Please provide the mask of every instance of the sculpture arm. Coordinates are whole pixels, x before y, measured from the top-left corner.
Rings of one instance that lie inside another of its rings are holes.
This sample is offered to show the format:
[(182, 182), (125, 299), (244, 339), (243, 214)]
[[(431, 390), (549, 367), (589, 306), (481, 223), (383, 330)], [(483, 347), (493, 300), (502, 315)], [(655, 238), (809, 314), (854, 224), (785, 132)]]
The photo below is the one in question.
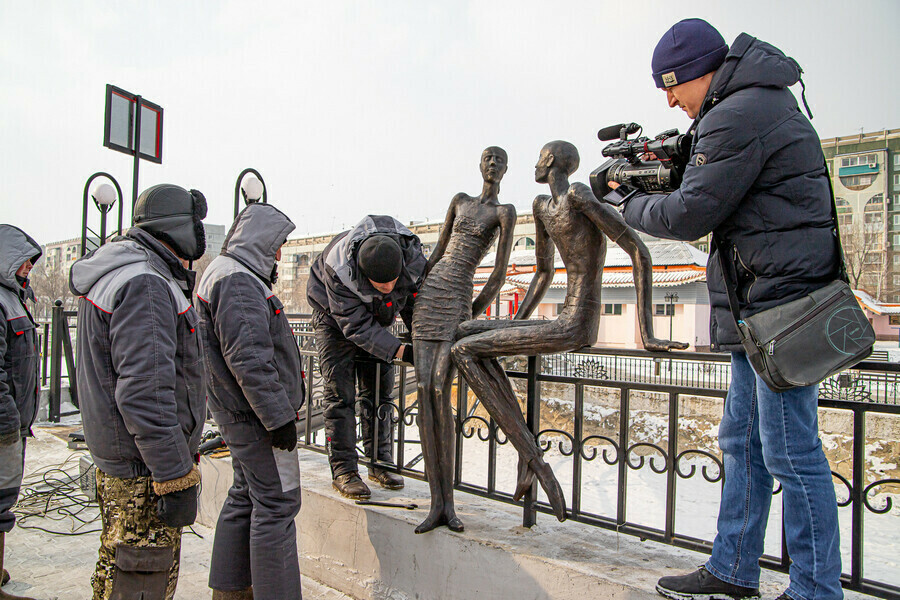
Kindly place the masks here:
[(554, 264), (555, 246), (538, 214), (538, 205), (542, 197), (537, 197), (534, 203), (536, 250), (536, 272), (514, 318), (516, 320), (523, 320), (528, 319), (537, 307), (549, 288), (555, 273)]
[(653, 334), (652, 311), (652, 263), (649, 250), (634, 230), (628, 227), (620, 213), (609, 205), (599, 202), (584, 184), (574, 184), (569, 191), (571, 201), (591, 220), (590, 221), (631, 256), (633, 275), (637, 297), (637, 307), (639, 326), (644, 347), (651, 351), (663, 351), (687, 348), (688, 344), (655, 338)]
[(512, 205), (498, 206), (500, 232), (494, 268), (488, 280), (473, 303), (472, 312), (473, 319), (478, 317), (497, 296), (505, 280), (513, 239), (513, 235), (516, 219), (516, 211)]
[(445, 251), (452, 233), (452, 229), (456, 214), (456, 205), (460, 194), (458, 194), (451, 200), (438, 241), (428, 260), (425, 272), (426, 277), (441, 258)]

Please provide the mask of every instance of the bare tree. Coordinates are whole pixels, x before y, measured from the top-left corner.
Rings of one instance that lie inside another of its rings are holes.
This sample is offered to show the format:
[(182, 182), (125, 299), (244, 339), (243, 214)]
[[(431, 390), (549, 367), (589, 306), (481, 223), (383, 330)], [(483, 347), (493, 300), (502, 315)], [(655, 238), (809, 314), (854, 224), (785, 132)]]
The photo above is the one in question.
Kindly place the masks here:
[(883, 249), (883, 231), (865, 227), (861, 224), (854, 224), (841, 230), (841, 240), (843, 248), (845, 263), (852, 288), (862, 290), (877, 298), (883, 292), (888, 270)]
[(69, 267), (63, 264), (52, 265), (47, 261), (39, 261), (29, 275), (29, 280), (36, 297), (34, 314), (36, 319), (49, 320), (51, 316), (51, 311), (56, 300), (62, 300), (65, 310), (76, 310), (76, 299), (69, 290)]

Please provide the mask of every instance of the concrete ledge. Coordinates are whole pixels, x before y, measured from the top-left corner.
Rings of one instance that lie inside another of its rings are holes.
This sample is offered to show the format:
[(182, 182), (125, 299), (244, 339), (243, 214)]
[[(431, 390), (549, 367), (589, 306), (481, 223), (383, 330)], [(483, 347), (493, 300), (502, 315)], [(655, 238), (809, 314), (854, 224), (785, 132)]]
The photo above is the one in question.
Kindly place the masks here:
[[(467, 528), (461, 535), (442, 528), (420, 536), (413, 529), (426, 515), (430, 499), (426, 483), (407, 479), (407, 488), (395, 493), (373, 487), (373, 500), (412, 501), (420, 506), (414, 511), (396, 508), (361, 507), (337, 495), (332, 489), (329, 469), (324, 455), (300, 450), (300, 459), (304, 502), (297, 521), (302, 573), (358, 599), (503, 599), (528, 600), (598, 598), (617, 600), (659, 598), (654, 589), (659, 576), (695, 570), (705, 559), (703, 555), (572, 522), (558, 523), (551, 515), (538, 515), (538, 524), (530, 530), (522, 527), (519, 508), (464, 493), (456, 493), (458, 511)], [(212, 527), (231, 482), (231, 460), (202, 458), (203, 489), (199, 521)], [(780, 574), (766, 573), (774, 579), (766, 587), (774, 598), (787, 582)]]

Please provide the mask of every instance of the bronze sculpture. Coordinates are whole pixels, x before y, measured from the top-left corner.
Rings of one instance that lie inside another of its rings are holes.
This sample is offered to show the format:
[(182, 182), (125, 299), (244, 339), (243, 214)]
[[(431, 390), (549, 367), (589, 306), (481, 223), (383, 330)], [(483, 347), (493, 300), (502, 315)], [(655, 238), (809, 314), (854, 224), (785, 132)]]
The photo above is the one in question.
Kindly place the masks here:
[[(507, 168), (507, 153), (499, 147), (489, 147), (483, 151), (480, 167), (484, 183), (481, 195), (472, 197), (460, 192), (452, 199), (438, 243), (428, 261), (427, 276), (417, 295), (412, 320), (412, 333), (420, 412), (420, 431), (425, 468), (431, 494), (431, 505), (428, 517), (415, 529), (416, 533), (424, 533), (444, 524), (453, 531), (462, 531), (464, 527), (454, 510), (453, 485), (456, 435), (450, 399), (455, 372), (450, 353), (460, 323), (476, 317), (484, 311), (499, 291), (505, 279), (507, 264), (511, 250), (516, 214), (513, 205), (501, 205), (498, 199), (499, 185)], [(472, 302), (473, 277), (477, 266), (500, 233), (494, 270), (477, 298)]]
[[(536, 476), (547, 495), (555, 516), (562, 522), (566, 517), (565, 500), (560, 485), (527, 426), (509, 380), (496, 358), (500, 356), (545, 354), (572, 350), (593, 344), (596, 340), (601, 312), (601, 282), (608, 237), (629, 253), (632, 259), (640, 329), (644, 347), (652, 352), (686, 348), (687, 344), (654, 338), (652, 332), (651, 298), (652, 266), (648, 249), (615, 209), (598, 201), (589, 188), (581, 183), (569, 184), (568, 177), (578, 168), (579, 156), (576, 148), (568, 142), (556, 141), (544, 145), (535, 169), (535, 181), (549, 184), (552, 196), (538, 195), (533, 204), (536, 232), (536, 273), (514, 319), (510, 321), (467, 321), (459, 327), (458, 340), (452, 347), (453, 360), (470, 386), (519, 453), (518, 479), (514, 499), (518, 500), (531, 488)], [(568, 280), (565, 305), (555, 321), (527, 321), (552, 283), (554, 272), (554, 245), (558, 247), (565, 266)]]

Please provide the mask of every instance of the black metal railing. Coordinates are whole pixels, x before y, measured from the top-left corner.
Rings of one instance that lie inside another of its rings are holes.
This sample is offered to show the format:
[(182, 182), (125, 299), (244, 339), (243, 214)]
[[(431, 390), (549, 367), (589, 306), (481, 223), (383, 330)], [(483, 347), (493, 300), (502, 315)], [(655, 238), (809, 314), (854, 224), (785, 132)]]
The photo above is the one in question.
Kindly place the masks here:
[[(693, 444), (685, 433), (695, 416), (687, 406), (697, 402), (715, 405), (720, 416), (731, 369), (728, 355), (684, 352), (667, 354), (594, 348), (562, 355), (508, 358), (505, 367), (518, 395), (528, 425), (547, 456), (556, 458), (555, 468), (569, 499), (568, 518), (574, 521), (709, 554), (713, 536), (699, 536), (679, 525), (679, 485), (698, 477), (693, 483), (712, 486), (706, 494), (719, 496), (724, 475), (719, 448)], [(820, 406), (850, 421), (850, 466), (844, 463), (833, 471), (841, 511), (850, 511), (849, 567), (841, 579), (845, 587), (886, 598), (900, 598), (900, 576), (866, 577), (864, 524), (868, 518), (895, 519), (892, 496), (900, 495), (900, 479), (885, 477), (867, 466), (867, 421), (900, 417), (897, 389), (900, 365), (869, 361), (820, 385)], [(514, 485), (507, 482), (514, 450), (462, 380), (456, 387), (457, 452), (455, 489), (523, 507), (523, 525), (533, 526), (539, 513), (553, 514), (537, 484), (518, 504), (511, 499)], [(425, 473), (417, 467), (422, 452), (415, 423), (419, 411), (408, 369), (398, 363), (398, 391), (393, 402), (376, 404), (375, 416), (389, 416), (396, 429), (393, 464), (379, 461), (378, 466), (421, 480)], [(660, 477), (664, 507), (660, 523), (648, 523), (628, 493), (633, 479)], [(322, 409), (321, 385), (316, 378), (314, 340), (306, 325), (294, 328), (306, 361), (308, 392), (306, 411), (311, 415)], [(599, 511), (585, 495), (585, 471), (612, 468), (616, 487), (614, 506)], [(656, 438), (635, 434), (635, 415), (647, 411), (648, 397), (657, 403), (666, 429)], [(790, 562), (782, 536), (779, 550), (764, 555), (763, 566), (786, 572)], [(304, 448), (325, 453), (324, 434), (308, 426), (301, 435)], [(595, 410), (598, 393), (607, 399), (603, 427), (586, 415)], [(541, 394), (544, 387), (559, 391), (569, 388), (570, 403), (550, 400)], [(483, 463), (474, 465), (462, 457), (474, 447)], [(883, 523), (876, 528), (891, 529)]]
[[(78, 406), (77, 383), (75, 375), (75, 357), (72, 339), (72, 330), (76, 326), (74, 322), (70, 322), (70, 317), (74, 321), (77, 317), (77, 311), (65, 311), (61, 300), (57, 300), (52, 308), (51, 321), (49, 325), (49, 332), (46, 326), (42, 347), (44, 353), (42, 359), (43, 367), (42, 371), (45, 375), (49, 343), (49, 356), (50, 360), (49, 379), (48, 420), (52, 422), (59, 422), (61, 417), (73, 415), (78, 413)], [(62, 390), (62, 379), (67, 379), (70, 400), (76, 411), (62, 412), (63, 395)], [(63, 360), (65, 360), (65, 373), (63, 373)], [(46, 380), (42, 375), (42, 383)]]
[[(678, 484), (699, 482), (713, 487), (706, 494), (718, 496), (724, 475), (718, 448), (696, 444), (685, 434), (695, 416), (689, 406), (697, 401), (715, 404), (719, 415), (731, 375), (728, 355), (688, 352), (656, 354), (643, 351), (594, 348), (572, 353), (530, 357), (511, 357), (503, 361), (522, 405), (526, 421), (547, 456), (558, 460), (554, 467), (569, 498), (568, 519), (709, 554), (712, 536), (697, 536), (679, 525), (679, 500), (685, 504)], [(866, 577), (866, 532), (900, 531), (894, 501), (900, 494), (900, 479), (884, 476), (869, 461), (866, 448), (879, 441), (885, 420), (900, 419), (900, 364), (867, 361), (820, 384), (820, 406), (849, 422), (847, 459), (832, 465), (842, 514), (850, 519), (849, 551), (842, 580), (845, 587), (886, 598), (900, 598), (900, 573)], [(455, 409), (457, 440), (455, 489), (523, 507), (523, 525), (533, 526), (539, 513), (553, 514), (536, 484), (521, 502), (512, 501), (513, 484), (503, 483), (516, 453), (463, 381), (457, 385)], [(418, 413), (413, 370), (398, 362), (395, 399), (381, 404), (377, 399), (374, 417), (387, 417), (395, 430), (393, 463), (378, 461), (378, 466), (424, 481), (416, 420)], [(289, 315), (306, 376), (307, 396), (299, 415), (301, 446), (325, 454), (323, 390), (312, 328), (307, 315)], [(51, 420), (58, 417), (61, 380), (76, 371), (70, 330), (76, 313), (57, 306), (41, 343), (50, 355)], [(640, 514), (629, 482), (659, 476), (664, 500), (661, 523), (649, 523)], [(585, 491), (589, 482), (585, 472), (600, 468), (614, 470), (615, 499), (606, 510), (597, 510)], [(666, 427), (655, 436), (637, 434), (636, 421), (652, 399)], [(779, 551), (767, 553), (760, 562), (768, 568), (785, 572), (791, 563), (782, 539)], [(484, 458), (480, 465), (463, 458), (474, 449)], [(77, 407), (75, 377), (70, 378), (70, 390)], [(602, 396), (604, 404), (599, 418), (597, 398)], [(550, 398), (552, 392), (572, 399)], [(379, 419), (372, 424), (377, 438)]]

